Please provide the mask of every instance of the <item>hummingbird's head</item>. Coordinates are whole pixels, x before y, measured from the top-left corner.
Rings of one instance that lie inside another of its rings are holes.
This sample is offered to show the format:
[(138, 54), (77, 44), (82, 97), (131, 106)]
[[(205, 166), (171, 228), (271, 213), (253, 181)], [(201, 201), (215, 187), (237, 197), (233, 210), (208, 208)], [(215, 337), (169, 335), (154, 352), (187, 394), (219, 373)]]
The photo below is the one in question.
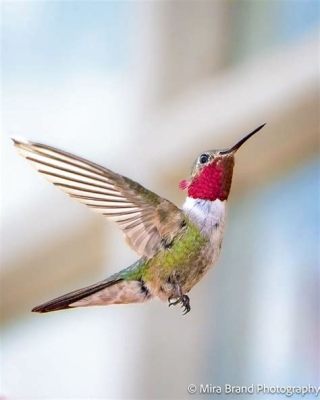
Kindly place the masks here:
[(196, 160), (193, 166), (191, 174), (191, 179), (188, 181), (184, 180), (180, 182), (179, 187), (184, 190), (187, 190), (188, 196), (194, 198), (214, 201), (214, 200), (218, 199), (223, 201), (227, 199), (229, 194), (232, 180), (235, 153), (248, 139), (264, 127), (265, 124), (263, 124), (237, 142), (235, 145), (228, 149), (218, 150), (211, 150), (201, 153)]

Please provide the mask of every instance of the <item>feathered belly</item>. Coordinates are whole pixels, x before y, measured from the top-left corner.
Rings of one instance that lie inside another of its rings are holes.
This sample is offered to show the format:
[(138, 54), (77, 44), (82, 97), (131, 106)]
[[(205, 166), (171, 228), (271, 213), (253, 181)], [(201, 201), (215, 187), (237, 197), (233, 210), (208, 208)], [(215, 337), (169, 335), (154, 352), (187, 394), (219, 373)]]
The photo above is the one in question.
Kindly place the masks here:
[(222, 238), (222, 228), (216, 227), (210, 238), (200, 233), (198, 228), (194, 226), (189, 228), (187, 233), (174, 246), (151, 261), (148, 267), (148, 274), (150, 278), (148, 280), (149, 288), (153, 295), (157, 296), (164, 300), (170, 297), (178, 297), (179, 286), (183, 294), (188, 293), (191, 289), (206, 273), (210, 267), (214, 265), (220, 253)]
[(203, 248), (199, 255), (197, 262), (191, 266), (189, 270), (185, 281), (183, 285), (183, 291), (186, 293), (190, 291), (195, 284), (197, 284), (208, 271), (212, 267), (214, 266), (220, 254), (222, 241), (222, 232), (215, 232), (213, 236), (208, 245)]
[(201, 235), (207, 239), (206, 243), (202, 246), (194, 249), (193, 259), (181, 269), (182, 273), (180, 277), (181, 286), (184, 293), (188, 293), (195, 284), (199, 282), (206, 273), (216, 262), (220, 254), (224, 230), (225, 216), (225, 201), (216, 200), (212, 201), (199, 199), (187, 198), (183, 207), (184, 212), (192, 222), (199, 230)]
[(174, 242), (171, 248), (161, 252), (147, 263), (147, 269), (146, 276), (148, 284), (148, 288), (154, 295), (159, 297), (164, 300), (170, 297), (178, 297), (178, 289), (187, 294), (195, 284), (203, 277), (210, 267), (214, 265), (217, 260), (220, 253), (223, 235), (225, 211), (225, 202), (220, 200), (212, 201), (200, 200), (187, 198), (185, 203), (183, 209), (190, 222), (187, 227), (185, 232), (178, 238)]

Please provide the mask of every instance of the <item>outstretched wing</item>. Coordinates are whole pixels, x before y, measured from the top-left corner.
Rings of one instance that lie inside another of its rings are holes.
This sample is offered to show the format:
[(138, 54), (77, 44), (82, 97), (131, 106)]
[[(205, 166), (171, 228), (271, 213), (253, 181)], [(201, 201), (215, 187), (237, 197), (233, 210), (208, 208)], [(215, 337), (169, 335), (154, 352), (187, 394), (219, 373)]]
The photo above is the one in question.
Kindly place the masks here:
[(184, 213), (172, 203), (164, 199), (135, 182), (110, 170), (84, 159), (71, 154), (43, 144), (13, 139), (15, 145), (22, 156), (32, 163), (43, 176), (73, 198), (90, 207), (94, 211), (114, 220), (122, 230), (129, 245), (142, 256), (151, 257), (165, 244), (171, 241), (184, 223)]

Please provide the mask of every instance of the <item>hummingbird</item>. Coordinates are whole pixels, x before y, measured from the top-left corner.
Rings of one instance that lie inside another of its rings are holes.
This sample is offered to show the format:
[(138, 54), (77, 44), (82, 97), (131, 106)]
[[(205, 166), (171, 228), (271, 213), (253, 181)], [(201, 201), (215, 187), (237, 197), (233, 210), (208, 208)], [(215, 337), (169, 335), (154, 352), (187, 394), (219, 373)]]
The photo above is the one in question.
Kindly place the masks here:
[(187, 196), (181, 209), (168, 200), (147, 189), (138, 183), (93, 162), (47, 145), (24, 140), (12, 139), (20, 154), (32, 164), (40, 174), (74, 199), (84, 204), (96, 212), (116, 222), (122, 231), (127, 242), (138, 254), (140, 258), (128, 267), (99, 282), (63, 295), (33, 308), (33, 312), (44, 313), (59, 310), (100, 305), (143, 303), (154, 298), (169, 302), (169, 306), (181, 305), (184, 315), (191, 310), (189, 292), (216, 262), (221, 251), (225, 221), (226, 205), (232, 181), (235, 154), (246, 141), (263, 128), (265, 123), (245, 136), (230, 148), (221, 150), (211, 150), (201, 153), (192, 166), (190, 179), (180, 181), (179, 187), (186, 192)]

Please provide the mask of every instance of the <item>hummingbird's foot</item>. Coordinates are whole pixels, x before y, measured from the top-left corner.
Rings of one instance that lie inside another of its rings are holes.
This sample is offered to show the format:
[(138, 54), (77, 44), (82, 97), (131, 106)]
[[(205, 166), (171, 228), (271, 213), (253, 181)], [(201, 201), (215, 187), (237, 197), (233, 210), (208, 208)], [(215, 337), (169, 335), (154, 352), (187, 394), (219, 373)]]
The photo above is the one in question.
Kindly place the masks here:
[(185, 309), (184, 310), (183, 315), (187, 314), (191, 309), (189, 296), (185, 295), (181, 295), (180, 297), (173, 301), (172, 302), (172, 298), (170, 298), (168, 299), (169, 305), (169, 307), (173, 305), (181, 304), (181, 307)]
[(191, 310), (190, 301), (189, 297), (187, 295), (183, 295), (182, 298), (181, 303), (181, 307), (185, 308), (184, 309), (183, 315), (186, 315)]

